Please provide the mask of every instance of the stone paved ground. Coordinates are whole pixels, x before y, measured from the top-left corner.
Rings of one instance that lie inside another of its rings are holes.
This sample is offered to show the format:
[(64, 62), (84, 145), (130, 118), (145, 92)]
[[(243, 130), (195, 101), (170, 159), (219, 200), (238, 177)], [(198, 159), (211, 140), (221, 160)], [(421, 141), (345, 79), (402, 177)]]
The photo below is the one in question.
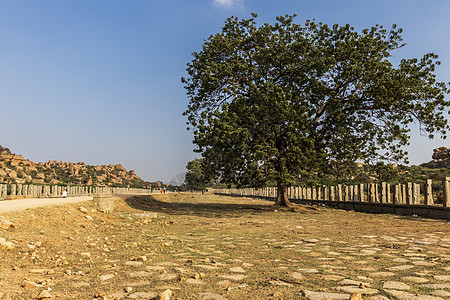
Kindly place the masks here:
[(0, 215), (14, 223), (15, 229), (1, 229), (0, 237), (15, 245), (13, 249), (1, 249), (0, 299), (36, 299), (43, 290), (60, 299), (152, 299), (165, 291), (172, 294), (171, 299), (347, 299), (355, 292), (362, 294), (362, 299), (450, 299), (450, 227), (447, 221), (387, 215), (374, 215), (323, 208), (301, 206), (294, 210), (275, 209), (265, 201), (193, 194), (174, 194), (151, 197), (137, 197), (116, 201), (117, 208), (109, 215), (97, 212), (92, 202), (62, 206), (51, 209), (38, 209)]

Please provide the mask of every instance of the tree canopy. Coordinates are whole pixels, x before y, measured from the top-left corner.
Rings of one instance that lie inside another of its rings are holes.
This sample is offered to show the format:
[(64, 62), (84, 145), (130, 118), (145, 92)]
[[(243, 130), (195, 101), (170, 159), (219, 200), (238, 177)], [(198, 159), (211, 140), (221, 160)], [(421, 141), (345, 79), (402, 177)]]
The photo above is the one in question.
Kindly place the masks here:
[(438, 56), (430, 52), (421, 58), (402, 59), (397, 67), (390, 60), (393, 52), (403, 46), (401, 32), (395, 25), (389, 31), (378, 25), (358, 32), (351, 26), (328, 25), (309, 20), (303, 25), (294, 22), (295, 16), (280, 16), (274, 24), (256, 25), (256, 13), (249, 19), (228, 18), (221, 32), (206, 38), (201, 51), (193, 53), (193, 59), (187, 66), (187, 77), (182, 79), (190, 101), (184, 114), (194, 132), (194, 142), (198, 147), (196, 151), (202, 153), (205, 173), (220, 177), (221, 181), (239, 186), (263, 186), (271, 182), (279, 187), (277, 204), (288, 205), (285, 187), (313, 174), (353, 172), (356, 161), (371, 163), (388, 160), (401, 161), (407, 157), (402, 147), (408, 144), (411, 124), (416, 122), (431, 139), (436, 133), (444, 137), (449, 128), (446, 115), (450, 104), (444, 97), (449, 92), (448, 85), (437, 81), (434, 73)]
[(187, 171), (185, 177), (185, 183), (189, 189), (199, 190), (202, 191), (206, 189), (206, 185), (208, 184), (210, 180), (204, 175), (206, 175), (204, 171), (203, 170), (203, 165), (202, 163), (203, 159), (195, 159), (193, 160), (188, 162), (186, 167)]

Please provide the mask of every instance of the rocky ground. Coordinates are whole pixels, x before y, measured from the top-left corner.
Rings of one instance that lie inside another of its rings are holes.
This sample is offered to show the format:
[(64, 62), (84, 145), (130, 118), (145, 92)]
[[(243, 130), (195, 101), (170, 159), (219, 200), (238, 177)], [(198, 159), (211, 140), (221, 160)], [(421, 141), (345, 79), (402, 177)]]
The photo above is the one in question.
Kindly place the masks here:
[(450, 226), (447, 221), (389, 215), (375, 215), (317, 207), (300, 206), (293, 210), (275, 210), (268, 202), (251, 199), (223, 197), (187, 193), (123, 198), (117, 199), (115, 208), (109, 215), (98, 211), (93, 202), (55, 206), (0, 214), (1, 225), (0, 236), (0, 299), (45, 299), (49, 297), (60, 299), (154, 299), (198, 299), (348, 299), (352, 293), (360, 293), (363, 299), (450, 299)]

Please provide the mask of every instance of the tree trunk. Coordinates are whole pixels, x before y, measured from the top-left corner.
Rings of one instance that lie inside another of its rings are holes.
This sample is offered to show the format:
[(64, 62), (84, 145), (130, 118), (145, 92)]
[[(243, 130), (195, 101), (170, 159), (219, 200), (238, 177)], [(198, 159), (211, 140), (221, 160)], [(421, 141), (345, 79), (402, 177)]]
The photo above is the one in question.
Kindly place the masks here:
[(277, 206), (291, 206), (291, 204), (289, 200), (287, 195), (287, 191), (285, 185), (279, 183), (277, 186), (277, 199), (274, 205)]

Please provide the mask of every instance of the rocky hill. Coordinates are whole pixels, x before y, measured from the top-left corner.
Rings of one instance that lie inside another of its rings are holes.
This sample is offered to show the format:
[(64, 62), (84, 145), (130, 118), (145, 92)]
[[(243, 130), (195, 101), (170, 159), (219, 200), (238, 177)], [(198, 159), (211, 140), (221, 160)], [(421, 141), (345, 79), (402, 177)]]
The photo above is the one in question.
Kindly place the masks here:
[(70, 162), (50, 161), (43, 163), (36, 163), (13, 153), (7, 148), (0, 146), (0, 183), (14, 183), (23, 184), (27, 183), (44, 184), (60, 184), (83, 185), (110, 186), (139, 187), (149, 187), (150, 183), (143, 181), (133, 170), (127, 171), (121, 164), (113, 165), (99, 165), (95, 166), (87, 165), (83, 162), (74, 163)]
[(450, 148), (446, 147), (441, 147), (433, 150), (432, 161), (431, 160), (430, 162), (420, 165), (427, 168), (436, 169), (446, 168), (450, 168)]

